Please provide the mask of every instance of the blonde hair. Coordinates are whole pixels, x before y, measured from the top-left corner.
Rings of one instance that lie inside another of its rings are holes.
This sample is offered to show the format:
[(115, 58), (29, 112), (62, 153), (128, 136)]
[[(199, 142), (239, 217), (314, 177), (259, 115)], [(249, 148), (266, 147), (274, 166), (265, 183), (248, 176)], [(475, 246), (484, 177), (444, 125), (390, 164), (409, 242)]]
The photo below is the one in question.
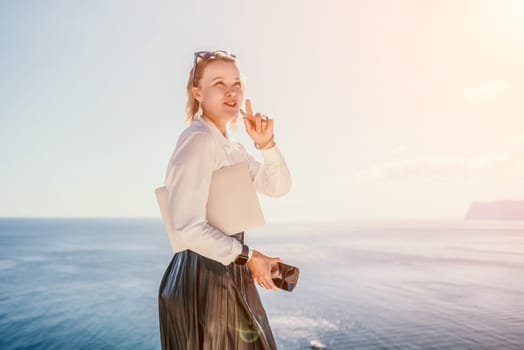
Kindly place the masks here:
[[(227, 62), (231, 62), (236, 63), (237, 61), (235, 58), (224, 54), (218, 51), (215, 55), (209, 58), (202, 58), (198, 60), (196, 65), (190, 70), (186, 88), (187, 99), (185, 111), (185, 119), (187, 123), (195, 119), (197, 112), (199, 112), (201, 107), (199, 102), (194, 98), (192, 90), (193, 86), (193, 71), (196, 67), (196, 73), (195, 80), (198, 86), (202, 77), (206, 67), (212, 62), (219, 60)], [(242, 91), (244, 88), (245, 82), (245, 78), (241, 73), (240, 76)], [(232, 127), (235, 128), (238, 117), (231, 122)]]

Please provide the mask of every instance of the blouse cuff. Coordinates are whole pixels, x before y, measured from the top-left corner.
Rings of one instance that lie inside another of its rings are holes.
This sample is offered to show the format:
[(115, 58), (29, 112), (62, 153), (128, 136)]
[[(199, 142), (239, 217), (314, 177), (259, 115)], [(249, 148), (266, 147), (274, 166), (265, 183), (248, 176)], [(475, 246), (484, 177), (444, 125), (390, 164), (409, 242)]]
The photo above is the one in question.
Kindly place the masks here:
[(267, 162), (271, 163), (272, 162), (278, 162), (281, 156), (278, 148), (275, 144), (275, 146), (269, 149), (262, 149), (260, 150), (262, 154), (265, 163)]
[(238, 239), (232, 238), (233, 242), (233, 253), (232, 257), (231, 262), (234, 262), (237, 258), (242, 252), (243, 246), (244, 245), (237, 240)]

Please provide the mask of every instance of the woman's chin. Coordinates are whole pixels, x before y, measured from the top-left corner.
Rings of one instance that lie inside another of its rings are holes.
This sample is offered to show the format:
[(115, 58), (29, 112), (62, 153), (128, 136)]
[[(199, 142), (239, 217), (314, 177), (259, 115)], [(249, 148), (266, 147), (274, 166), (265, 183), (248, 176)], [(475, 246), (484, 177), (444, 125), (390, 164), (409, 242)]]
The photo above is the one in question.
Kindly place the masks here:
[(238, 115), (238, 111), (224, 111), (221, 116), (222, 119), (229, 122), (230, 121), (234, 120), (237, 116)]

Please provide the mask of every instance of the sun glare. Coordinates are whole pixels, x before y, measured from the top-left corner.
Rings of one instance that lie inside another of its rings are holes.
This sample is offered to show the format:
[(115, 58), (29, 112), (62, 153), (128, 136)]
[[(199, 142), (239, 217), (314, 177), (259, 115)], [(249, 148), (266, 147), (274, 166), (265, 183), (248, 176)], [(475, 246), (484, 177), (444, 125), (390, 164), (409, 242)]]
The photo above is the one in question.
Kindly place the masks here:
[(524, 39), (524, 0), (492, 0), (487, 2), (489, 10), (492, 15), (495, 22), (496, 28), (506, 35), (513, 37), (513, 38)]

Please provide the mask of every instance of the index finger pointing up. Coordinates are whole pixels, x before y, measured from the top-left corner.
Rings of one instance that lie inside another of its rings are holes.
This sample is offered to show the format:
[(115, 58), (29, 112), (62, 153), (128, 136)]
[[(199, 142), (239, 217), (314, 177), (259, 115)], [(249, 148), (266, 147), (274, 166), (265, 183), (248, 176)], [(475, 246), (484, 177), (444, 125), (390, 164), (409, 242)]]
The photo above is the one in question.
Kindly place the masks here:
[(251, 120), (255, 119), (254, 118), (252, 110), (251, 102), (250, 99), (246, 99), (246, 109), (247, 115), (245, 116)]

